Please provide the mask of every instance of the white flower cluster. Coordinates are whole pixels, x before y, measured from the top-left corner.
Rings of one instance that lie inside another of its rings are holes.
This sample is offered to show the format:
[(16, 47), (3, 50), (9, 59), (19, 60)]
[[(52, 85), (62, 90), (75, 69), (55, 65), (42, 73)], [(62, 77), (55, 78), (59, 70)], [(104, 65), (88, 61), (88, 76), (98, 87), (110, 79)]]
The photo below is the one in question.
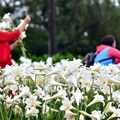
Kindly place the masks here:
[(4, 15), (0, 23), (0, 30), (5, 31), (11, 29), (11, 24), (12, 22), (9, 16), (10, 16), (10, 13), (8, 13)]
[[(43, 119), (56, 119), (56, 115), (58, 120), (62, 119), (71, 120), (79, 119), (77, 120), (86, 120), (88, 116), (93, 120), (110, 120), (114, 119), (119, 120), (120, 116), (120, 72), (119, 65), (115, 65), (111, 64), (108, 66), (103, 66), (98, 63), (88, 68), (82, 65), (80, 59), (73, 59), (73, 61), (66, 60), (62, 60), (59, 62), (53, 64), (52, 59), (53, 58), (49, 58), (45, 61), (47, 62), (43, 61), (37, 62), (27, 58), (22, 57), (20, 58), (21, 62), (19, 66), (16, 62), (11, 66), (7, 66), (3, 69), (1, 69), (0, 84), (0, 97), (1, 103), (0, 101), (1, 110), (4, 110), (6, 113), (4, 106), (7, 106), (7, 109), (13, 109), (11, 113), (14, 116), (18, 116), (20, 120), (25, 117), (29, 119), (35, 117)], [(5, 112), (4, 115), (5, 117)]]
[[(7, 15), (6, 13), (0, 21), (0, 30), (3, 31), (13, 31), (17, 28), (16, 27), (10, 17), (10, 13), (7, 13)], [(22, 39), (26, 38), (26, 33), (27, 32), (23, 31), (20, 36), (21, 40)], [(20, 20), (20, 24), (23, 23), (24, 20)], [(28, 25), (28, 23), (25, 28), (25, 31), (27, 29)]]

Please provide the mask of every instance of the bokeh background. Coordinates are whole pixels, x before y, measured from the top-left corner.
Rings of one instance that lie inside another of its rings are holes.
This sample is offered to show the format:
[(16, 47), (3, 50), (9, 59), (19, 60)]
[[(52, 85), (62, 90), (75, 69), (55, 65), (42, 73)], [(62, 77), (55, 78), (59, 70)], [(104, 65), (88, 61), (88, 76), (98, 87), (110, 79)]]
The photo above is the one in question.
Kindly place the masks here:
[[(58, 53), (62, 55), (67, 54), (71, 54), (75, 56), (79, 55), (84, 56), (88, 52), (96, 51), (95, 50), (96, 45), (98, 45), (101, 39), (104, 35), (110, 34), (115, 36), (117, 43), (117, 48), (120, 49), (120, 8), (119, 6), (120, 0), (0, 0), (0, 19), (6, 13), (11, 13), (11, 17), (15, 24), (18, 25), (21, 18), (22, 20), (25, 16), (25, 12), (23, 11), (27, 10), (32, 19), (29, 27), (27, 31), (27, 36), (24, 40), (25, 48), (27, 49), (27, 53), (29, 57), (31, 56), (35, 56), (37, 57), (42, 56), (46, 54), (51, 55), (49, 56), (54, 55)], [(18, 48), (13, 51), (12, 50), (13, 58), (17, 59), (21, 56), (21, 52), (19, 48)]]

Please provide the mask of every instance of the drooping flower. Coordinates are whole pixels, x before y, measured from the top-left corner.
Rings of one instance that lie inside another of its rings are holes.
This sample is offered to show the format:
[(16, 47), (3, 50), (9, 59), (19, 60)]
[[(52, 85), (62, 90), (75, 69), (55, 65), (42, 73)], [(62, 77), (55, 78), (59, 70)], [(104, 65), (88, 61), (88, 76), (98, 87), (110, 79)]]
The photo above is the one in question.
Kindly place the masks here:
[(59, 89), (59, 92), (55, 94), (51, 97), (45, 98), (45, 100), (49, 100), (57, 98), (61, 98), (65, 99), (67, 94), (65, 90), (61, 89), (60, 91)]
[(74, 75), (71, 75), (67, 78), (66, 82), (70, 84), (73, 84), (76, 88), (77, 86), (77, 79)]
[(111, 119), (120, 117), (120, 109), (118, 108), (116, 109), (114, 109), (113, 114), (106, 120), (111, 120)]
[(49, 82), (51, 86), (67, 86), (63, 84), (52, 80)]
[(101, 94), (100, 96), (98, 93), (94, 96), (94, 99), (85, 107), (88, 107), (98, 102), (102, 102), (104, 105), (104, 98)]
[(78, 114), (72, 112), (69, 110), (70, 111), (66, 111), (65, 114), (64, 118), (66, 118), (66, 120), (75, 120), (75, 116)]
[(20, 98), (22, 97), (29, 96), (31, 95), (30, 88), (27, 86), (23, 86), (20, 88), (20, 92), (21, 91), (19, 95), (16, 95), (13, 99), (13, 101), (15, 101)]
[(86, 112), (81, 110), (82, 111), (79, 111), (82, 115), (87, 116), (93, 119), (97, 120), (98, 119), (94, 116)]

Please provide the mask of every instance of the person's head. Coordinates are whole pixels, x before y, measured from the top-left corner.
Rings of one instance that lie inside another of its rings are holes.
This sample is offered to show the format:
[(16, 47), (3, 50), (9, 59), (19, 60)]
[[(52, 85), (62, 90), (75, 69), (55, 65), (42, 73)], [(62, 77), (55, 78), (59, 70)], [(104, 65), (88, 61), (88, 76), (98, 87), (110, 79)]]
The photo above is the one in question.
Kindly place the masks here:
[(107, 45), (112, 47), (116, 47), (116, 44), (115, 37), (111, 35), (107, 35), (103, 37), (100, 43), (101, 44)]

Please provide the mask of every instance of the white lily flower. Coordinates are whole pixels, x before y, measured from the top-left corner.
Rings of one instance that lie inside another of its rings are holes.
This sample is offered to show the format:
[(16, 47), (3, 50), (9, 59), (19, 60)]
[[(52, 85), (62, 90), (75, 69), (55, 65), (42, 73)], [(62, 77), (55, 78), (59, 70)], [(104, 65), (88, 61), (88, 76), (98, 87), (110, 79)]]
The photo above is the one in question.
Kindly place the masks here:
[(105, 114), (109, 112), (113, 112), (115, 109), (112, 105), (113, 102), (108, 102), (103, 112), (102, 113), (101, 119), (104, 115)]
[(15, 114), (20, 114), (22, 112), (22, 108), (20, 106), (16, 105), (15, 106), (14, 110)]
[(44, 80), (44, 76), (38, 75), (36, 77), (36, 85), (38, 85), (43, 86)]
[(76, 101), (76, 102), (78, 106), (81, 101), (82, 98), (83, 100), (83, 92), (81, 92), (78, 88), (75, 92), (74, 94), (73, 92), (73, 95)]
[(15, 95), (17, 90), (18, 90), (18, 86), (16, 84), (13, 84), (9, 85), (9, 87), (10, 91), (11, 90), (13, 95)]
[(67, 93), (66, 92), (66, 91), (61, 89), (60, 91), (59, 89), (59, 92), (51, 97), (44, 98), (46, 99), (44, 100), (49, 100), (57, 98), (66, 98)]
[(34, 95), (38, 96), (38, 97), (43, 99), (43, 98), (45, 95), (45, 91), (43, 91), (41, 87), (37, 86), (37, 89), (33, 90), (35, 91)]
[(112, 99), (116, 102), (120, 102), (120, 91), (118, 90), (112, 93)]
[(3, 22), (0, 23), (0, 30), (5, 31), (7, 30), (5, 29), (11, 29), (10, 24), (3, 21)]
[(26, 32), (24, 30), (20, 35), (21, 40), (22, 39), (26, 38)]
[(46, 76), (49, 76), (55, 74), (59, 74), (60, 70), (58, 69), (53, 69), (53, 70), (49, 72)]
[(99, 70), (101, 66), (101, 64), (100, 63), (96, 63), (92, 66), (90, 66), (90, 69), (93, 71), (99, 71)]
[(31, 89), (27, 86), (22, 86), (20, 89), (21, 91), (22, 92), (18, 95), (22, 97), (25, 96), (30, 96), (31, 95), (30, 90)]
[(81, 114), (80, 115), (79, 120), (85, 120), (84, 116)]
[[(116, 85), (120, 85), (120, 81), (117, 80), (115, 79), (113, 77), (109, 79), (108, 83), (109, 82), (109, 84), (111, 85), (111, 84), (113, 85), (114, 84)], [(112, 83), (114, 83), (112, 84)]]
[(110, 78), (110, 76), (106, 75), (101, 73), (99, 76), (101, 76), (97, 79), (97, 83), (98, 83), (100, 87), (104, 87), (102, 86), (107, 85)]
[(114, 109), (113, 114), (106, 120), (111, 120), (111, 119), (120, 117), (120, 109), (118, 108), (116, 109)]
[(71, 101), (67, 98), (63, 100), (62, 101), (62, 107), (61, 105), (60, 110), (70, 111), (68, 110), (72, 109), (76, 109), (72, 106), (72, 101)]
[(88, 107), (98, 102), (102, 102), (104, 105), (104, 97), (101, 95), (98, 94), (94, 96), (94, 99), (85, 107)]
[(72, 84), (76, 87), (77, 87), (77, 79), (74, 75), (70, 75), (67, 79), (66, 82)]
[(52, 66), (52, 64), (53, 62), (51, 57), (48, 57), (46, 61), (46, 66), (49, 67), (47, 66)]
[(105, 86), (101, 87), (101, 91), (106, 95), (110, 95), (110, 87), (107, 85), (103, 85)]
[(23, 85), (20, 89), (20, 91), (21, 91), (19, 95), (16, 95), (13, 99), (13, 101), (15, 101), (22, 97), (29, 96), (31, 95), (29, 87), (27, 86), (24, 87)]
[(0, 100), (1, 100), (5, 101), (4, 96), (0, 94)]
[(81, 110), (82, 111), (78, 111), (85, 116), (87, 116), (96, 120), (98, 119), (94, 116), (86, 112)]
[(101, 120), (101, 117), (102, 115), (100, 110), (96, 111), (98, 110), (94, 110), (93, 112), (92, 110), (92, 116), (94, 116), (98, 119), (92, 118), (92, 120)]
[(40, 106), (41, 102), (37, 101), (37, 96), (30, 95), (30, 97), (26, 99), (25, 103), (26, 103), (27, 106), (25, 106), (29, 108), (33, 107)]
[(29, 117), (36, 116), (37, 118), (39, 111), (39, 110), (34, 107), (30, 108), (29, 107), (26, 111), (26, 116), (25, 114), (26, 118), (31, 118)]
[(12, 104), (14, 100), (12, 99), (10, 98), (12, 97), (7, 97), (6, 99), (6, 103), (12, 105)]
[(27, 64), (31, 64), (31, 59), (27, 58), (23, 56), (22, 55), (19, 59), (21, 62)]
[(66, 120), (75, 120), (75, 116), (78, 114), (72, 112), (69, 110), (70, 111), (66, 111), (65, 114), (64, 118), (66, 118)]
[(19, 66), (14, 66), (13, 68), (12, 66), (11, 72), (11, 76), (12, 74), (13, 78), (21, 78), (24, 74), (24, 70), (22, 69), (25, 69)]
[(49, 82), (51, 86), (67, 86), (63, 84), (52, 80)]
[(116, 66), (115, 64), (109, 64), (107, 68), (106, 66), (106, 69), (109, 73), (116, 74), (120, 72), (120, 71)]
[(91, 75), (88, 75), (84, 76), (81, 80), (81, 87), (86, 89), (87, 93), (90, 89), (92, 84), (92, 80)]
[(18, 85), (18, 82), (14, 80), (15, 79), (8, 77), (10, 76), (6, 76), (5, 79), (5, 83), (6, 85), (10, 85), (12, 84), (15, 85), (13, 84)]
[(11, 21), (10, 14), (11, 13), (8, 13), (4, 15), (3, 18), (3, 19), (7, 19)]
[(11, 66), (8, 65), (7, 64), (3, 70), (3, 75), (9, 75), (11, 71)]

